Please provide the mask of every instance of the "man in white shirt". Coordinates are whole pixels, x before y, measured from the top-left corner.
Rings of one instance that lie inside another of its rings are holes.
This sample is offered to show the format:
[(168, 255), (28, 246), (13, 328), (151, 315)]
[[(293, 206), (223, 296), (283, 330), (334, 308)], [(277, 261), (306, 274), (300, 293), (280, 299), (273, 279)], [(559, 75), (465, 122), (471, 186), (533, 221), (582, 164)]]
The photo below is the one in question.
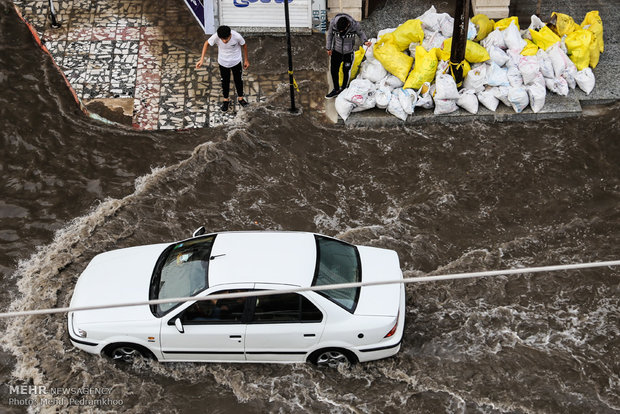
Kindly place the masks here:
[[(209, 45), (210, 46), (218, 45), (218, 61), (221, 77), (224, 100), (221, 106), (222, 111), (227, 111), (230, 104), (229, 98), (230, 76), (232, 71), (239, 104), (245, 107), (249, 103), (244, 99), (242, 75), (242, 69), (247, 69), (249, 65), (247, 46), (243, 37), (237, 32), (224, 25), (219, 27), (216, 32), (204, 44), (201, 57), (196, 66), (197, 69), (201, 67)], [(243, 52), (243, 67), (242, 64), (242, 50)]]

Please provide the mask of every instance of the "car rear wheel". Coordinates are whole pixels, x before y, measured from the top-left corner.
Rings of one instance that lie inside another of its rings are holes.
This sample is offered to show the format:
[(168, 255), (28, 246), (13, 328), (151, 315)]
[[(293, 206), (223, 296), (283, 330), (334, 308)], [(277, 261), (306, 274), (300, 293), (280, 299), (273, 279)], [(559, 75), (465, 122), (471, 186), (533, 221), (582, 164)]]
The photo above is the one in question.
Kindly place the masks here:
[(142, 347), (132, 344), (127, 344), (121, 343), (119, 344), (113, 344), (107, 347), (104, 351), (105, 355), (115, 361), (128, 362), (130, 363), (138, 359), (143, 358), (151, 358), (151, 353), (147, 350)]
[(352, 353), (343, 349), (332, 348), (328, 349), (323, 349), (315, 352), (309, 357), (309, 361), (320, 367), (336, 368), (341, 365), (350, 365), (358, 361)]

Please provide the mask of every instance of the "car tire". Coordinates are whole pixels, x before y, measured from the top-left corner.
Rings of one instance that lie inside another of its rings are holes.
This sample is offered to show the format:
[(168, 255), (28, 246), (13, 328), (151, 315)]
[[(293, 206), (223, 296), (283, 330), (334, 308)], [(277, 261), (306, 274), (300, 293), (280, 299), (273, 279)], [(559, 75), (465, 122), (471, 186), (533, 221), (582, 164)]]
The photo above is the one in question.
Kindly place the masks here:
[(336, 368), (341, 365), (351, 365), (358, 362), (357, 357), (351, 352), (347, 350), (339, 348), (325, 348), (314, 352), (307, 358), (310, 362), (320, 367)]
[(146, 348), (139, 345), (128, 343), (117, 343), (106, 346), (103, 352), (106, 356), (115, 361), (130, 363), (141, 358), (154, 359), (154, 355)]

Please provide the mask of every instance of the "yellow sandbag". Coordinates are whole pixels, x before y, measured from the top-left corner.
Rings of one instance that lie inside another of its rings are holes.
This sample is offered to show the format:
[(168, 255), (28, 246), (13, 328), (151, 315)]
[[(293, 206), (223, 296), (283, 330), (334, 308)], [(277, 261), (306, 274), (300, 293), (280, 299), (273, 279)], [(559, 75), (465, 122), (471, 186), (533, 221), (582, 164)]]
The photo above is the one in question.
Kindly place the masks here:
[[(361, 45), (360, 48), (355, 52), (350, 74), (349, 81), (354, 80), (357, 75), (361, 63), (365, 53), (364, 49)], [(342, 85), (344, 76), (343, 73), (343, 65), (341, 62), (339, 73), (339, 84)], [(343, 87), (347, 87), (344, 84)]]
[(396, 46), (391, 42), (382, 42), (381, 44), (377, 43), (374, 48), (374, 57), (381, 62), (382, 65), (387, 71), (395, 76), (403, 82), (405, 82), (408, 74), (413, 64), (413, 58), (398, 50)]
[(417, 19), (411, 19), (400, 25), (395, 31), (391, 33), (392, 36), (385, 39), (390, 39), (400, 51), (406, 50), (412, 42), (422, 43), (424, 39), (424, 32), (422, 26), (421, 21)]
[(521, 55), (526, 56), (531, 56), (536, 55), (539, 48), (537, 45), (528, 39), (524, 39), (526, 40), (526, 45), (522, 51), (521, 50)]
[[(471, 63), (478, 63), (483, 62), (490, 59), (489, 55), (485, 48), (479, 44), (470, 40), (467, 40), (465, 55), (465, 59)], [(451, 46), (452, 38), (449, 38), (444, 41), (443, 45), (443, 49), (440, 53), (441, 57), (441, 60), (449, 60), (450, 58)]]
[(405, 89), (410, 88), (417, 90), (426, 82), (433, 82), (438, 62), (435, 48), (428, 53), (425, 48), (417, 45), (415, 55), (415, 64), (414, 68), (406, 79), (404, 87)]
[(579, 29), (579, 27), (574, 21), (571, 17), (565, 14), (553, 12), (551, 15), (553, 21), (554, 17), (556, 20), (554, 28), (555, 33), (562, 37), (573, 32), (574, 31)]
[(509, 27), (509, 26), (512, 21), (516, 25), (518, 29), (520, 29), (517, 16), (510, 16), (512, 17), (505, 18), (498, 21), (494, 23), (494, 28), (499, 28), (500, 30), (504, 30)]
[(490, 19), (484, 14), (478, 14), (471, 18), (472, 23), (476, 25), (478, 30), (477, 35), (474, 39), (475, 41), (479, 42), (485, 38), (490, 33), (494, 30), (494, 21)]
[(582, 23), (581, 24), (581, 28), (585, 29), (588, 25), (587, 30), (591, 31), (596, 36), (596, 40), (599, 48), (599, 52), (602, 53), (604, 52), (603, 26), (603, 24), (598, 11), (589, 11), (586, 15)]
[(590, 45), (593, 41), (593, 34), (589, 31), (580, 29), (572, 32), (565, 37), (565, 42), (569, 57), (575, 64), (578, 70), (582, 70), (589, 66), (590, 60)]
[(595, 68), (599, 62), (600, 54), (599, 46), (594, 33), (593, 35), (593, 39), (589, 47), (590, 57), (589, 67)]
[(549, 27), (545, 26), (538, 31), (529, 29), (533, 42), (541, 49), (545, 50), (561, 40), (559, 36), (552, 31)]

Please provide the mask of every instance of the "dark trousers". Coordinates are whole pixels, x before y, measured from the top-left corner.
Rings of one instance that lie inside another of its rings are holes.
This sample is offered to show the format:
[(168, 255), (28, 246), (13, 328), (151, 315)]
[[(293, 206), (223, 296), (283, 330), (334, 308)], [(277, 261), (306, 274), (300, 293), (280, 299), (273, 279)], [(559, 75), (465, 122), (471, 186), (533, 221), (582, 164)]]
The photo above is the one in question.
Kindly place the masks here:
[(230, 76), (232, 71), (234, 82), (238, 97), (244, 97), (243, 91), (242, 70), (242, 66), (241, 62), (231, 68), (227, 68), (220, 65), (219, 66), (221, 78), (223, 95), (226, 100), (229, 96), (230, 82)]
[[(354, 52), (344, 54), (334, 51), (332, 51), (330, 62), (330, 70), (334, 87), (336, 89), (345, 88), (347, 87), (354, 57)], [(341, 62), (343, 65), (343, 81), (341, 86), (339, 83), (339, 72)]]

